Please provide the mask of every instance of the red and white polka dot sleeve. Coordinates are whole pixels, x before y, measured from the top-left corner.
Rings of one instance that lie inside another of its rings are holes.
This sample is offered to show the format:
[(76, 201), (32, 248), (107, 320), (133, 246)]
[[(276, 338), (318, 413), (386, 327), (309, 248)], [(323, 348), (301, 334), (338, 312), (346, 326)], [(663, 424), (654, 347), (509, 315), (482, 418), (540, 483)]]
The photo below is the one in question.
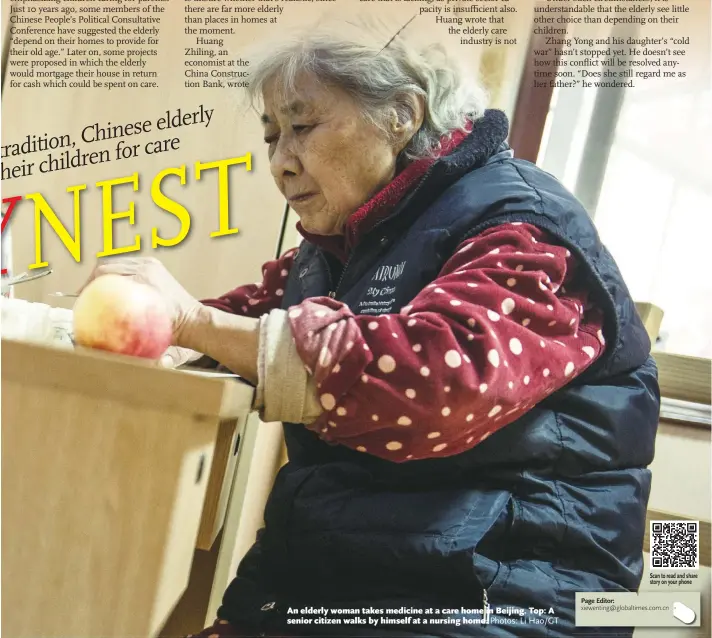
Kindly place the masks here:
[(243, 285), (215, 299), (201, 299), (202, 304), (233, 314), (257, 318), (274, 309), (280, 307), (288, 275), (291, 268), (298, 249), (294, 248), (284, 253), (279, 259), (266, 262), (262, 267), (263, 281), (259, 283)]
[(575, 257), (544, 231), (532, 225), (510, 224), (492, 228), (462, 244), (435, 280), (397, 314), (377, 316), (355, 316), (343, 303), (327, 298), (310, 299), (290, 309), (289, 320), (300, 357), (317, 383), (319, 400), (325, 411), (310, 427), (324, 439), (397, 462), (456, 454), (473, 447), (569, 382), (589, 366), (603, 352), (602, 313), (592, 305), (577, 273)]

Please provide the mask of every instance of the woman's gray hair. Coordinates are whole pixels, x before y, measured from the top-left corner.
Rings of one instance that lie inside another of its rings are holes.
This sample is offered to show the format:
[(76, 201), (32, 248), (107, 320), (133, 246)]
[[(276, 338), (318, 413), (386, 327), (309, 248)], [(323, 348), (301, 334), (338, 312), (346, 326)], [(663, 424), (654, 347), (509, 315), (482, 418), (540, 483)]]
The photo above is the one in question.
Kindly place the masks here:
[(248, 54), (248, 84), (246, 95), (252, 107), (261, 99), (263, 88), (272, 81), (271, 89), (293, 96), (299, 76), (307, 72), (323, 85), (339, 87), (346, 92), (362, 107), (365, 118), (385, 133), (390, 134), (388, 115), (390, 108), (395, 108), (401, 123), (412, 118), (413, 96), (421, 96), (425, 105), (424, 119), (421, 127), (402, 152), (399, 161), (410, 161), (436, 155), (443, 137), (457, 130), (464, 130), (468, 119), (475, 120), (482, 116), (486, 107), (487, 93), (474, 76), (440, 44), (420, 45), (409, 44), (407, 34), (408, 26), (394, 38), (399, 26), (386, 28), (382, 23), (361, 21), (361, 23), (319, 24), (296, 34), (265, 43)]

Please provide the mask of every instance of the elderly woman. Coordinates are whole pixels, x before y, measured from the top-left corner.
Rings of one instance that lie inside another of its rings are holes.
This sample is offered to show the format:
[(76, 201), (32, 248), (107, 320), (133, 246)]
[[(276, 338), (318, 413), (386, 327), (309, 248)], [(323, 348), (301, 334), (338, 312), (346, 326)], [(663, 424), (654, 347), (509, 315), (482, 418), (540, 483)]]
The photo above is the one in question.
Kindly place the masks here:
[[(241, 286), (217, 299), (196, 301), (154, 260), (123, 260), (100, 266), (93, 276), (111, 272), (132, 276), (161, 290), (174, 312), (174, 363), (219, 363), (257, 385), (255, 407), (266, 421), (283, 421), (289, 461), (278, 474), (264, 513), (265, 524), (226, 592), (216, 622), (202, 636), (574, 636), (576, 592), (636, 591), (643, 571), (642, 547), (659, 403), (657, 377), (648, 339), (619, 271), (581, 204), (552, 176), (515, 157), (507, 145), (508, 123), (503, 112), (485, 109), (482, 90), (439, 48), (413, 49), (398, 36), (390, 42), (370, 31), (355, 36), (315, 29), (288, 42), (279, 42), (251, 63), (250, 95), (261, 99), (264, 136), (274, 182), (299, 217), (302, 244), (263, 266), (263, 283)], [(588, 634), (631, 635), (632, 629), (588, 628)], [(304, 608), (342, 611), (309, 615)]]

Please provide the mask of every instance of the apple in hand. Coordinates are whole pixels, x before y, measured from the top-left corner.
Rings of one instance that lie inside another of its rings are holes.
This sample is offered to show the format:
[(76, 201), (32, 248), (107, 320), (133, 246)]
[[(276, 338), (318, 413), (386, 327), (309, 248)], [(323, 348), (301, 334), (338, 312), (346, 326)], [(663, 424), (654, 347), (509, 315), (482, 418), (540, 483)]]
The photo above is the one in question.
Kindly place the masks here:
[(164, 301), (155, 288), (135, 281), (126, 276), (107, 274), (96, 278), (83, 289), (73, 308), (74, 344), (86, 347), (150, 359), (159, 359), (172, 342), (172, 321)]

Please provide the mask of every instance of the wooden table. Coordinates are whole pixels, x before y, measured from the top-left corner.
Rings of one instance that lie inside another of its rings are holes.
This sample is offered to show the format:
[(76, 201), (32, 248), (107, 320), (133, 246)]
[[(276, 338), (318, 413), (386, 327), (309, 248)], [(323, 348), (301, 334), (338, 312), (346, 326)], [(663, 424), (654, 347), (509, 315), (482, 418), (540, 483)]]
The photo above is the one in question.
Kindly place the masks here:
[(234, 542), (217, 549), (215, 543), (228, 513), (232, 531), (237, 530), (246, 495), (232, 490), (236, 481), (245, 487), (250, 461), (238, 472), (245, 451), (240, 439), (247, 435), (254, 449), (258, 423), (246, 430), (254, 389), (240, 380), (208, 377), (159, 368), (149, 362), (90, 351), (75, 351), (2, 340), (2, 634), (18, 638), (157, 636), (186, 590), (196, 549), (222, 550), (222, 563), (216, 567), (215, 591), (225, 588), (236, 560)]
[[(264, 505), (278, 467), (284, 462), (280, 423), (263, 423), (251, 409), (254, 388), (237, 380), (161, 369), (148, 362), (90, 351), (73, 351), (2, 340), (2, 634), (18, 638), (175, 637), (195, 633), (212, 622), (224, 592), (261, 524)], [(650, 516), (661, 519), (660, 509), (701, 521), (709, 517), (674, 508), (664, 488), (677, 486), (693, 452), (677, 452), (692, 436), (703, 437), (699, 424), (678, 433), (684, 424), (661, 424), (665, 444), (657, 449)], [(708, 485), (703, 462), (693, 463), (705, 478), (689, 478), (696, 485)], [(701, 458), (709, 458), (709, 424), (703, 450), (693, 449)], [(703, 549), (703, 564), (709, 564), (709, 541)]]

